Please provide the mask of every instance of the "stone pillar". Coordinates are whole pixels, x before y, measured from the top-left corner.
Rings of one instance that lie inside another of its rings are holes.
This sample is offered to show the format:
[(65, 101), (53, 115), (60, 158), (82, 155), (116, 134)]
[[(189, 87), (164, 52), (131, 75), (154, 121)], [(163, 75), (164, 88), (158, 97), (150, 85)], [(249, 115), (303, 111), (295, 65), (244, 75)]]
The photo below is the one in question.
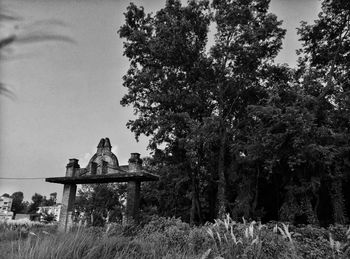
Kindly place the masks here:
[[(72, 225), (72, 218), (74, 210), (74, 206), (76, 191), (76, 184), (64, 184), (62, 199), (62, 205), (60, 213), (58, 228), (58, 230), (62, 232), (66, 231), (70, 230), (69, 229)], [(80, 167), (78, 163), (78, 159), (70, 159), (69, 162), (66, 167), (66, 177), (72, 177), (76, 176), (79, 172)]]
[[(138, 223), (139, 217), (140, 194), (140, 182), (138, 181), (129, 181), (128, 183), (127, 190), (127, 194), (126, 215), (126, 221), (128, 224), (133, 223)], [(140, 158), (140, 154), (138, 153), (131, 153), (131, 157), (129, 160), (129, 172), (137, 174), (139, 172), (141, 172), (142, 168), (142, 161)]]
[(140, 182), (138, 181), (131, 181), (129, 182), (128, 183), (127, 190), (127, 194), (126, 215), (126, 223), (130, 224), (134, 223), (138, 223), (139, 219), (139, 215), (140, 195)]
[(64, 184), (62, 199), (62, 204), (60, 214), (58, 227), (59, 231), (64, 232), (68, 231), (70, 227), (71, 227), (73, 222), (72, 219), (73, 214), (74, 206), (76, 191), (76, 184)]

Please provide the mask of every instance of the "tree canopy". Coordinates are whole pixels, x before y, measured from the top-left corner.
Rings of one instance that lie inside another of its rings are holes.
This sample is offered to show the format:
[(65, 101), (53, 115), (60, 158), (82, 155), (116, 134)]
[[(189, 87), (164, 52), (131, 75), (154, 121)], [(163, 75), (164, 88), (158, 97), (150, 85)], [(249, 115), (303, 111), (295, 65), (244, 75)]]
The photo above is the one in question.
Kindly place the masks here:
[[(161, 182), (148, 184), (157, 194), (146, 193), (143, 204), (146, 208), (157, 207), (159, 214), (167, 214), (166, 208), (193, 223), (211, 220), (228, 212), (234, 217), (260, 218), (264, 220), (281, 219), (295, 222), (328, 224), (332, 222), (344, 223), (348, 221), (350, 193), (342, 187), (349, 182), (349, 106), (349, 82), (347, 73), (349, 45), (349, 9), (346, 1), (323, 0), (322, 11), (313, 25), (302, 22), (298, 32), (302, 46), (299, 52), (298, 67), (294, 69), (284, 65), (275, 64), (274, 59), (281, 48), (285, 31), (275, 14), (269, 13), (269, 0), (197, 1), (188, 1), (188, 5), (182, 5), (180, 1), (170, 0), (155, 14), (146, 14), (143, 8), (130, 3), (125, 16), (125, 23), (119, 30), (120, 37), (124, 38), (124, 55), (130, 59), (130, 67), (124, 78), (124, 85), (128, 91), (121, 101), (123, 106), (132, 105), (136, 118), (128, 122), (128, 126), (137, 138), (142, 134), (151, 137), (149, 146), (154, 152), (147, 165), (161, 174)], [(217, 26), (213, 46), (208, 46), (209, 27), (212, 22)], [(324, 209), (324, 205), (332, 207), (332, 213)]]

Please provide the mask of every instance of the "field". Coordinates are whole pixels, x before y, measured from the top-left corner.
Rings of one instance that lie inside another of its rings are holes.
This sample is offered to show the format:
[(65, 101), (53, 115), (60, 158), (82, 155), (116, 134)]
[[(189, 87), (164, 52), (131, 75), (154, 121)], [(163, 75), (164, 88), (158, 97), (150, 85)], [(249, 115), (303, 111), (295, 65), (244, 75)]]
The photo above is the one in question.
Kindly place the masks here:
[(57, 233), (57, 225), (31, 222), (27, 221), (0, 221), (0, 248), (1, 258), (45, 259), (50, 258), (65, 258), (69, 259), (80, 258), (196, 258), (204, 259), (218, 258), (350, 258), (350, 228), (341, 225), (331, 226), (327, 229), (313, 226), (293, 226), (282, 223), (276, 223), (261, 224), (253, 221), (248, 223), (243, 218), (242, 222), (235, 222), (228, 216), (224, 219), (198, 227), (189, 225), (179, 219), (155, 217), (149, 222), (143, 226), (123, 226), (119, 224), (113, 223), (104, 228), (96, 227), (85, 228), (77, 226), (68, 233)]

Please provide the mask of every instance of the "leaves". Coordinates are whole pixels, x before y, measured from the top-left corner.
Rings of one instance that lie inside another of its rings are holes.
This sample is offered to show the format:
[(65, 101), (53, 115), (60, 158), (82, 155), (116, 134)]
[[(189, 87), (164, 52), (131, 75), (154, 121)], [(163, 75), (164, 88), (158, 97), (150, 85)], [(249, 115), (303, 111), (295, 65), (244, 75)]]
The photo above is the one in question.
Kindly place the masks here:
[[(285, 32), (276, 16), (268, 12), (269, 0), (212, 1), (211, 5), (206, 1), (190, 1), (186, 7), (176, 0), (170, 1), (154, 15), (145, 13), (143, 9), (131, 4), (125, 14), (126, 20), (119, 32), (121, 37), (125, 39), (124, 53), (130, 60), (130, 67), (124, 78), (124, 85), (128, 91), (121, 101), (122, 106), (133, 105), (136, 117), (127, 124), (137, 137), (143, 134), (150, 137), (150, 147), (155, 153), (153, 162), (161, 164), (161, 172), (172, 179), (162, 182), (161, 201), (173, 208), (175, 203), (167, 201), (177, 195), (169, 193), (168, 189), (191, 198), (191, 217), (204, 215), (209, 220), (214, 218), (212, 211), (222, 214), (227, 210), (234, 216), (261, 217), (278, 219), (280, 212), (290, 205), (296, 209), (288, 216), (293, 220), (304, 215), (309, 223), (323, 217), (320, 206), (326, 206), (329, 201), (320, 199), (325, 192), (342, 200), (343, 191), (331, 194), (335, 179), (346, 180), (349, 169), (345, 158), (349, 155), (350, 101), (350, 82), (348, 77), (349, 25), (348, 4), (329, 0), (323, 1), (322, 11), (313, 25), (302, 22), (298, 32), (303, 45), (299, 52), (298, 68), (292, 69), (285, 65), (277, 65), (272, 62), (281, 48)], [(212, 22), (216, 25), (215, 40), (213, 46), (207, 46), (208, 27)], [(337, 218), (345, 219), (345, 205), (340, 202), (335, 207)], [(189, 199), (177, 199), (179, 203), (188, 209)], [(179, 183), (176, 188), (169, 188), (174, 180)], [(163, 168), (171, 168), (171, 175)]]

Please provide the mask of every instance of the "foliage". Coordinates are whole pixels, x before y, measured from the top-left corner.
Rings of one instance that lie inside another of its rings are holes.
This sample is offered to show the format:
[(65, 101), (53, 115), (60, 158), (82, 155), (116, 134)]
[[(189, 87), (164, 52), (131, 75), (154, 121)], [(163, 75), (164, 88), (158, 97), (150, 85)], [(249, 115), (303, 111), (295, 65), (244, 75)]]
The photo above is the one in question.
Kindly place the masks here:
[(154, 172), (160, 176), (160, 181), (143, 183), (141, 195), (141, 221), (147, 222), (151, 220), (153, 215), (158, 215), (164, 217), (171, 217), (180, 218), (185, 221), (189, 221), (189, 216), (187, 212), (191, 207), (191, 190), (189, 190), (189, 181), (186, 168), (179, 166), (174, 166), (164, 161), (163, 165), (154, 161), (153, 159), (146, 159), (145, 167), (152, 172)]
[[(349, 45), (350, 37), (349, 32), (350, 28), (349, 19), (349, 4), (345, 1), (332, 1), (328, 0), (322, 2), (322, 11), (315, 23), (310, 25), (303, 22), (299, 30), (300, 38), (304, 47), (300, 50), (299, 71), (302, 75), (300, 76), (303, 81), (302, 85), (308, 95), (313, 107), (312, 111), (315, 125), (319, 127), (317, 139), (318, 142), (316, 148), (315, 153), (321, 155), (323, 170), (325, 171), (323, 177), (327, 178), (330, 198), (332, 202), (333, 212), (332, 217), (335, 223), (343, 223), (348, 221), (347, 215), (350, 211), (345, 200), (350, 198), (348, 194), (343, 187), (349, 176), (349, 142), (350, 136), (348, 131), (350, 123), (349, 116), (350, 98), (349, 77), (347, 71), (349, 67)], [(303, 75), (300, 71), (304, 71)]]
[[(146, 14), (143, 8), (130, 4), (125, 15), (125, 23), (120, 29), (119, 34), (124, 40), (124, 55), (130, 59), (130, 67), (123, 79), (128, 92), (121, 101), (122, 106), (132, 105), (138, 118), (128, 121), (128, 126), (135, 134), (136, 138), (142, 134), (151, 137), (149, 147), (155, 151), (153, 161), (160, 170), (165, 166), (178, 171), (177, 181), (190, 188), (177, 188), (177, 193), (189, 190), (183, 202), (182, 208), (190, 206), (190, 215), (182, 214), (181, 217), (189, 218), (191, 224), (213, 219), (217, 213), (222, 214), (229, 206), (226, 196), (231, 196), (229, 180), (236, 173), (229, 169), (236, 166), (236, 152), (231, 152), (230, 146), (234, 140), (235, 128), (245, 120), (247, 105), (259, 103), (259, 99), (265, 96), (266, 78), (269, 73), (272, 61), (280, 49), (285, 31), (280, 28), (281, 23), (276, 16), (268, 12), (269, 1), (213, 1), (210, 6), (208, 1), (189, 1), (186, 6), (182, 6), (181, 1), (167, 1), (165, 6), (154, 15)], [(207, 46), (208, 29), (211, 22), (215, 23), (217, 32), (213, 46)], [(163, 150), (158, 149), (160, 145), (166, 146)], [(163, 192), (165, 196), (171, 193)]]
[[(194, 194), (197, 176), (191, 171), (191, 167), (186, 158), (186, 150), (180, 145), (179, 140), (187, 137), (191, 130), (191, 124), (195, 121), (210, 115), (211, 100), (207, 97), (211, 94), (207, 87), (207, 82), (211, 77), (211, 73), (206, 68), (209, 61), (205, 57), (205, 50), (207, 39), (208, 27), (211, 18), (208, 1), (190, 1), (187, 6), (182, 6), (180, 1), (167, 1), (166, 6), (153, 16), (145, 13), (143, 9), (131, 4), (125, 14), (125, 24), (120, 28), (119, 33), (121, 37), (126, 39), (124, 53), (130, 60), (130, 68), (124, 78), (124, 86), (128, 88), (128, 92), (121, 101), (121, 105), (134, 105), (135, 111), (140, 115), (137, 119), (128, 121), (128, 127), (134, 132), (137, 137), (143, 134), (151, 136), (150, 147), (157, 152), (158, 145), (166, 144), (167, 148), (158, 154), (163, 159), (157, 167), (174, 166), (169, 173), (172, 179), (182, 179), (180, 186), (174, 186), (179, 194), (174, 201), (168, 200), (166, 196), (171, 195), (166, 189), (161, 192), (165, 195), (160, 197), (163, 202), (158, 203), (166, 205), (160, 209), (161, 214), (166, 213), (165, 208), (170, 207), (173, 211), (179, 209), (185, 211), (188, 205), (188, 200), (198, 200), (198, 195)], [(193, 185), (189, 195), (184, 186)], [(197, 205), (195, 209), (199, 215), (201, 210)], [(174, 215), (185, 215), (178, 210)], [(194, 212), (189, 219), (194, 223)], [(179, 200), (185, 202), (180, 205)]]
[(32, 197), (32, 201), (29, 206), (28, 211), (28, 213), (36, 213), (38, 209), (38, 207), (42, 205), (45, 199), (41, 194), (35, 193)]
[(49, 223), (55, 221), (55, 215), (52, 213), (45, 213), (41, 216), (43, 217), (43, 221), (46, 223)]
[(102, 226), (106, 223), (120, 221), (122, 218), (122, 214), (124, 210), (125, 192), (126, 185), (122, 184), (93, 184), (89, 185), (83, 185), (78, 191), (78, 195), (75, 202), (75, 208), (77, 211), (77, 216), (76, 220), (79, 221), (79, 214), (83, 213), (84, 217), (82, 220), (93, 226)]
[[(278, 76), (279, 80), (270, 81), (267, 98), (257, 105), (249, 105), (248, 110), (248, 119), (238, 132), (238, 142), (232, 147), (238, 150), (242, 150), (245, 156), (242, 162), (242, 167), (249, 167), (253, 164), (260, 176), (256, 180), (249, 176), (247, 181), (262, 187), (256, 189), (267, 197), (266, 190), (271, 187), (276, 195), (267, 202), (261, 201), (259, 206), (264, 208), (267, 213), (265, 220), (278, 219), (298, 223), (306, 223), (326, 225), (333, 222), (338, 223), (344, 223), (348, 221), (347, 215), (349, 208), (346, 201), (350, 196), (343, 188), (348, 180), (349, 166), (348, 158), (349, 152), (348, 110), (350, 106), (347, 102), (349, 96), (346, 73), (348, 45), (349, 38), (348, 34), (349, 26), (346, 5), (339, 5), (337, 1), (323, 1), (322, 11), (313, 25), (302, 23), (299, 31), (300, 39), (303, 43), (303, 47), (299, 52), (300, 56), (298, 69), (294, 70), (281, 66), (275, 66), (273, 77)], [(272, 206), (273, 201), (278, 206)], [(325, 207), (332, 207), (330, 211)]]
[(24, 197), (23, 192), (15, 192), (11, 195), (12, 201), (12, 206), (11, 210), (16, 213), (25, 213), (27, 211), (28, 203), (23, 201)]
[[(134, 227), (134, 231), (130, 232), (130, 227), (116, 223), (112, 223), (105, 227), (98, 227), (78, 228), (68, 233), (57, 233), (54, 226), (37, 223), (30, 224), (26, 222), (7, 222), (0, 222), (0, 231), (8, 235), (3, 235), (0, 244), (2, 251), (1, 255), (7, 258), (138, 258), (294, 258), (347, 258), (350, 242), (350, 228), (338, 225), (328, 229), (310, 226), (302, 226), (298, 227), (277, 222), (265, 224), (253, 221), (234, 222), (228, 215), (223, 219), (219, 219), (200, 227), (191, 227), (177, 218), (168, 218), (156, 217), (143, 227)], [(11, 236), (10, 231), (17, 231), (26, 225), (26, 234), (22, 229), (22, 235)], [(10, 225), (16, 223), (16, 228)]]
[[(350, 193), (344, 186), (349, 185), (350, 124), (349, 115), (350, 111), (349, 64), (349, 4), (345, 1), (323, 0), (321, 13), (313, 24), (302, 22), (298, 31), (303, 46), (299, 51), (298, 67), (293, 69), (285, 65), (274, 64), (273, 60), (280, 49), (285, 31), (275, 15), (268, 12), (269, 0), (264, 0), (204, 1), (189, 1), (186, 6), (175, 0), (167, 2), (165, 6), (154, 15), (145, 13), (144, 9), (131, 4), (125, 14), (125, 23), (120, 29), (119, 34), (124, 40), (124, 54), (130, 59), (130, 67), (124, 78), (124, 85), (128, 91), (121, 101), (122, 106), (132, 105), (137, 117), (127, 123), (137, 138), (142, 134), (150, 137), (150, 147), (154, 152), (148, 163), (148, 168), (162, 174), (159, 183), (147, 185), (143, 203), (145, 211), (152, 210), (167, 216), (175, 215), (193, 224), (209, 221), (228, 212), (236, 219), (242, 217), (268, 220), (282, 220), (295, 223), (328, 225), (332, 223), (348, 223)], [(212, 24), (216, 25), (214, 44), (207, 47), (208, 28)], [(156, 194), (150, 194), (156, 188)]]

